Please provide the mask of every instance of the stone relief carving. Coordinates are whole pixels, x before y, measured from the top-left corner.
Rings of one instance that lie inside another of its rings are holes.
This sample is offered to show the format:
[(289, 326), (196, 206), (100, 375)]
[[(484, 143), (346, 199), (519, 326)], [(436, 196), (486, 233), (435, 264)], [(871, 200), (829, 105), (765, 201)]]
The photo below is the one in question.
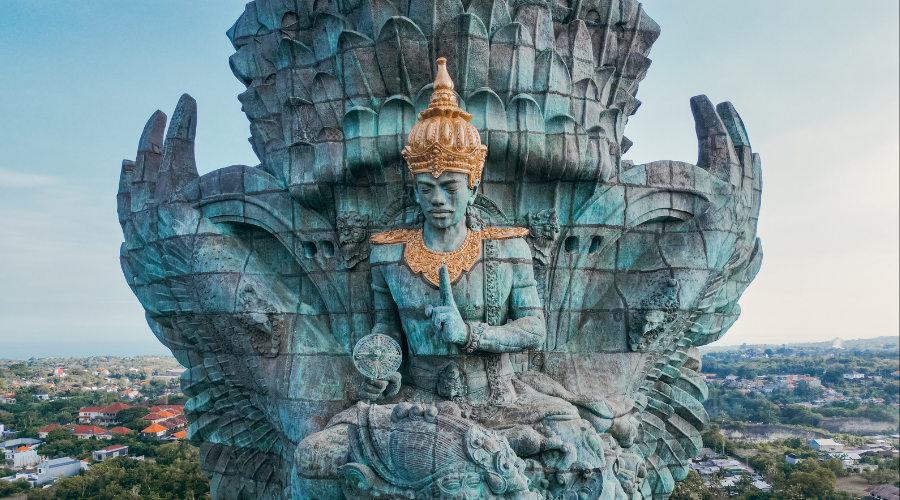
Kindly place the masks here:
[(525, 224), (529, 231), (529, 236), (528, 241), (532, 251), (533, 257), (536, 263), (545, 266), (549, 264), (551, 260), (551, 255), (555, 249), (555, 244), (559, 237), (561, 229), (557, 212), (554, 210), (543, 210), (537, 213), (527, 213), (525, 219)]
[[(761, 162), (733, 105), (691, 98), (699, 151), (697, 164), (662, 160), (638, 166), (621, 158), (631, 144), (623, 130), (640, 103), (635, 96), (660, 29), (636, 1), (598, 2), (414, 1), (306, 2), (255, 0), (227, 33), (236, 51), (228, 63), (247, 90), (240, 95), (259, 165), (225, 167), (200, 176), (193, 156), (198, 104), (185, 94), (168, 124), (164, 113), (154, 112), (139, 139), (136, 159), (123, 161), (117, 198), (122, 234), (121, 267), (157, 338), (188, 368), (182, 378), (191, 441), (200, 447), (201, 468), (212, 477), (212, 498), (309, 500), (373, 498), (666, 499), (701, 446), (700, 433), (708, 422), (697, 347), (719, 339), (739, 317), (738, 299), (760, 269), (763, 251), (755, 233), (761, 199)], [(373, 334), (391, 337), (403, 352), (400, 368), (383, 377), (365, 378), (353, 366), (357, 342)], [(412, 235), (450, 267), (460, 260), (444, 258), (474, 233), (477, 241), (453, 274), (423, 260), (415, 273), (404, 256)]]
[(369, 220), (369, 215), (365, 215), (350, 211), (352, 212), (341, 212), (336, 219), (336, 228), (343, 259), (347, 267), (351, 269), (364, 260), (368, 259), (369, 253), (369, 247), (367, 243), (368, 238)]

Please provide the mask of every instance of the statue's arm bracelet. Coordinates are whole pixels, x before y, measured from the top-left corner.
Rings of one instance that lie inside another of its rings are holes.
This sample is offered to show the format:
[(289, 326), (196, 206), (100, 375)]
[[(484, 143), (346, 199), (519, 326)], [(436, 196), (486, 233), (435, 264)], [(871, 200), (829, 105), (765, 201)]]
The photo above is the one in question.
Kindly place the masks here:
[(471, 353), (478, 349), (483, 338), (488, 325), (484, 323), (472, 322), (467, 322), (467, 339), (464, 348), (467, 353)]

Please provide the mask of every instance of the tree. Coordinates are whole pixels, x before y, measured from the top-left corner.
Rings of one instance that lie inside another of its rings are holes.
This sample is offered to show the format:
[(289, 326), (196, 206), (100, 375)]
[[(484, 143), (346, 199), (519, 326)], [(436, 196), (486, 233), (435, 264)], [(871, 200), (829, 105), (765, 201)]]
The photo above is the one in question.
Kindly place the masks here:
[(72, 438), (72, 431), (64, 427), (53, 428), (48, 434), (47, 437), (47, 442), (51, 442), (63, 440), (68, 440)]
[(841, 477), (847, 475), (847, 473), (843, 466), (841, 460), (832, 457), (824, 461), (821, 465), (825, 468), (830, 470), (834, 473), (836, 477)]
[(683, 481), (677, 483), (670, 497), (670, 500), (710, 500), (710, 495), (705, 486), (703, 479), (697, 472), (692, 470)]
[(184, 405), (188, 399), (186, 395), (182, 394), (173, 394), (168, 397), (168, 404), (173, 405)]
[(712, 423), (707, 430), (702, 433), (701, 438), (702, 436), (703, 445), (715, 451), (720, 451), (725, 447), (726, 438), (722, 435), (718, 426)]

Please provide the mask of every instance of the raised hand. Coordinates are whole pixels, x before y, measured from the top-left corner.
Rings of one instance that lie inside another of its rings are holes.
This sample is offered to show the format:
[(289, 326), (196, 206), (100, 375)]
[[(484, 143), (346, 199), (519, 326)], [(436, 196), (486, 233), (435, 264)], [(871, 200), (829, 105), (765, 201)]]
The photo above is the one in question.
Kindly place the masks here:
[(446, 265), (442, 265), (439, 271), (440, 305), (436, 306), (426, 306), (425, 314), (431, 318), (434, 331), (446, 342), (450, 343), (463, 344), (467, 339), (467, 327), (460, 314), (452, 294), (451, 281)]
[(366, 379), (363, 383), (359, 393), (361, 399), (369, 401), (376, 401), (386, 397), (394, 396), (399, 390), (401, 386), (401, 376), (399, 372), (394, 372), (381, 379)]

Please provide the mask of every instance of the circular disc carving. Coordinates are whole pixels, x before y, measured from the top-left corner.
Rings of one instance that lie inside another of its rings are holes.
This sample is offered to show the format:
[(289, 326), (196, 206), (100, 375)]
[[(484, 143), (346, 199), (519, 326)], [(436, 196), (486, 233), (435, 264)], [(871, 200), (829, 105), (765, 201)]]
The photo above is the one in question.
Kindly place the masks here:
[(382, 334), (371, 334), (359, 340), (354, 348), (353, 355), (353, 363), (357, 370), (365, 377), (378, 380), (398, 370), (402, 361), (402, 355), (400, 346), (393, 338)]

